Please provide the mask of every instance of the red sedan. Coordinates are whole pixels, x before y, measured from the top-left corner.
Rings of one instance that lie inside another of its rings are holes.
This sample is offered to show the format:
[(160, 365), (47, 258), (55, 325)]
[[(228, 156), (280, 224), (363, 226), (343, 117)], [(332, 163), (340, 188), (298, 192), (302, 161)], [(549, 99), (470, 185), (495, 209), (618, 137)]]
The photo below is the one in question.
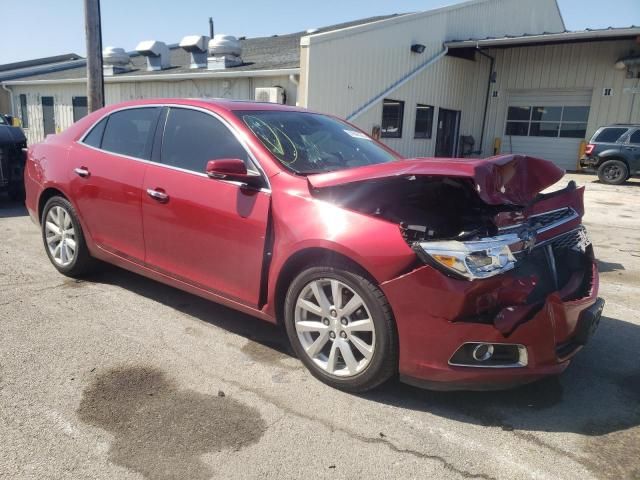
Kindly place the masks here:
[(130, 102), (104, 108), (29, 149), (25, 179), (28, 211), (41, 228), (45, 251), (62, 275), (81, 276), (98, 258), (285, 327), (294, 350), (313, 375), (332, 386), (349, 391), (369, 390), (395, 375), (407, 382), (440, 389), (504, 388), (562, 372), (597, 327), (604, 302), (598, 298), (598, 276), (592, 246), (582, 225), (584, 191), (571, 182), (564, 190), (543, 194), (539, 192), (562, 178), (563, 172), (547, 161), (521, 156), (500, 156), (482, 160), (456, 159), (405, 159), (351, 125), (333, 117), (278, 105), (216, 100), (159, 99)]

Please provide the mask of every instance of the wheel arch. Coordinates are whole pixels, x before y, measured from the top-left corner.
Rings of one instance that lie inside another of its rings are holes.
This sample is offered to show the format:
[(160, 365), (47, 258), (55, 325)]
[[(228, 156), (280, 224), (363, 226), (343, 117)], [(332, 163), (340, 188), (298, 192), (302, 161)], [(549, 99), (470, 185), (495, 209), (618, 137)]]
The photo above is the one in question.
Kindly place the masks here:
[(372, 274), (356, 261), (349, 257), (334, 250), (322, 247), (310, 247), (298, 251), (291, 255), (285, 262), (280, 270), (276, 283), (274, 295), (275, 316), (277, 325), (282, 325), (284, 317), (284, 305), (288, 287), (296, 276), (301, 272), (308, 267), (322, 265), (343, 268), (347, 267), (352, 269), (370, 281), (375, 285), (379, 286), (379, 283)]
[(60, 196), (64, 198), (68, 201), (70, 201), (68, 197), (59, 189), (55, 187), (46, 187), (42, 192), (39, 197), (37, 211), (38, 219), (42, 224), (42, 218), (44, 207), (48, 201), (50, 199), (55, 196)]

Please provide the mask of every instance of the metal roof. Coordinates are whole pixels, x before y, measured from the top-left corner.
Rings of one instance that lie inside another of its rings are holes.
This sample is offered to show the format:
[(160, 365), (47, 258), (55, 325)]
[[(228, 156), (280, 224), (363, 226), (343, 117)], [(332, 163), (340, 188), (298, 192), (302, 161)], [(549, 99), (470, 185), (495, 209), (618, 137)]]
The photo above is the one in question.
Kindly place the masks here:
[(620, 27), (618, 28), (610, 27), (602, 29), (589, 29), (578, 31), (568, 31), (556, 33), (548, 33), (517, 36), (508, 36), (497, 38), (492, 38), (457, 40), (446, 42), (445, 44), (449, 49), (464, 48), (503, 48), (519, 46), (528, 46), (550, 44), (598, 41), (622, 39), (632, 39), (640, 36), (640, 26), (633, 25), (628, 27)]
[[(105, 77), (105, 81), (111, 82), (143, 80), (173, 79), (221, 76), (250, 76), (253, 71), (257, 76), (262, 71), (266, 71), (298, 69), (300, 65), (300, 39), (304, 36), (312, 34), (305, 31), (268, 37), (246, 38), (241, 38), (243, 64), (239, 66), (217, 71), (213, 71), (205, 69), (190, 69), (190, 54), (175, 44), (169, 45), (171, 67), (163, 70), (150, 72), (146, 70), (146, 58), (135, 52), (129, 52), (133, 70), (112, 76)], [(13, 82), (6, 82), (9, 84), (35, 81), (60, 82), (82, 81), (86, 80), (86, 65), (84, 61), (75, 68), (30, 75)], [(314, 29), (313, 34), (322, 33), (374, 22), (398, 16), (398, 14), (371, 17), (320, 28)]]
[(0, 81), (30, 76), (45, 71), (53, 71), (72, 67), (84, 64), (85, 60), (80, 56), (74, 53), (66, 54), (23, 61), (0, 65)]

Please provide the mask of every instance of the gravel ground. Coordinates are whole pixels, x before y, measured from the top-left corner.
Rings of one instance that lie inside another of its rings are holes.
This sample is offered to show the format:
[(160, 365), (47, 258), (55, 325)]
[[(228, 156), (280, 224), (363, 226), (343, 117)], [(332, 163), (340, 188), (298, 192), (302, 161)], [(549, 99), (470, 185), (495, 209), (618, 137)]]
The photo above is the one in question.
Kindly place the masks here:
[(263, 322), (116, 268), (108, 267), (80, 282), (59, 275), (46, 258), (37, 229), (20, 206), (0, 199), (0, 478), (206, 479), (211, 478), (331, 478), (640, 479), (640, 321), (637, 314), (640, 284), (640, 180), (619, 187), (603, 186), (587, 175), (568, 176), (586, 186), (587, 224), (601, 264), (601, 294), (607, 301), (605, 316), (596, 335), (563, 376), (506, 392), (464, 393), (432, 393), (393, 382), (374, 393), (356, 396), (335, 391), (314, 380), (290, 354), (283, 333)]

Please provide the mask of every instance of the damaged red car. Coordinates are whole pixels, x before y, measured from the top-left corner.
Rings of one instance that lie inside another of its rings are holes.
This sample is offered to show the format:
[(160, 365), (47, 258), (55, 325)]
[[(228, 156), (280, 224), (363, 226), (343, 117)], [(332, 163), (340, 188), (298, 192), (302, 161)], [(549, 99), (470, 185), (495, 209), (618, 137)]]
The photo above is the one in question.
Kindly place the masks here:
[(351, 125), (333, 117), (278, 105), (217, 100), (155, 99), (110, 106), (89, 115), (65, 131), (29, 148), (25, 177), (28, 211), (41, 228), (45, 251), (56, 268), (67, 276), (83, 275), (99, 259), (285, 327), (293, 349), (312, 374), (329, 385), (348, 391), (366, 391), (397, 375), (405, 382), (436, 389), (482, 389), (505, 388), (561, 373), (597, 328), (604, 303), (598, 296), (598, 274), (591, 243), (582, 224), (584, 190), (571, 182), (562, 190), (540, 193), (562, 178), (563, 172), (548, 161), (510, 154), (486, 159), (405, 159)]

